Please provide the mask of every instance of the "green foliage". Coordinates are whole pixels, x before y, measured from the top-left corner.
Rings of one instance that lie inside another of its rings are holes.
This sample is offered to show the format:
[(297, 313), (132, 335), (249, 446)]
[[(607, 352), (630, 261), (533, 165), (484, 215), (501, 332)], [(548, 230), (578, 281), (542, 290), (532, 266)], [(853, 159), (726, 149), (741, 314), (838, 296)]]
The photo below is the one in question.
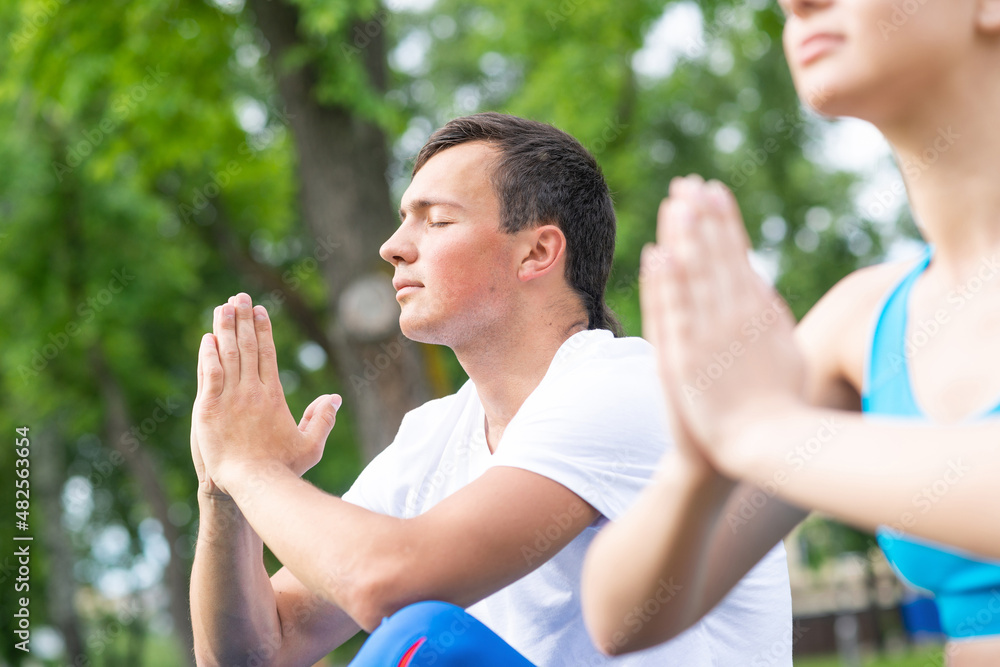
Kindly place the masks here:
[(816, 570), (833, 555), (845, 553), (853, 553), (869, 559), (873, 551), (879, 550), (874, 536), (817, 515), (813, 515), (806, 519), (796, 532), (796, 537), (800, 541), (806, 565)]
[[(88, 523), (73, 535), (79, 561), (75, 579), (87, 591), (110, 569), (132, 567), (142, 558), (138, 524), (151, 514), (143, 493), (108, 441), (95, 359), (102, 357), (125, 398), (131, 427), (139, 429), (137, 444), (152, 457), (170, 500), (190, 510), (176, 513), (185, 538), (170, 547), (175, 556), (190, 561), (197, 509), (188, 440), (190, 407), (195, 395), (195, 356), (201, 333), (211, 328), (211, 308), (242, 289), (259, 301), (265, 296), (236, 273), (215, 231), (227, 229), (236, 247), (253, 248), (279, 273), (295, 277), (283, 284), (320, 311), (325, 300), (319, 272), (303, 270), (299, 262), (313, 251), (296, 214), (294, 157), (279, 105), (270, 106), (267, 124), (251, 134), (240, 128), (234, 111), (252, 100), (273, 101), (273, 85), (259, 65), (240, 66), (234, 53), (242, 47), (260, 48), (247, 15), (229, 15), (209, 5), (160, 2), (90, 5), (51, 3), (53, 15), (23, 43), (7, 42), (0, 94), (0, 156), (6, 166), (0, 182), (0, 312), (6, 314), (0, 332), (0, 373), (5, 405), (0, 424), (8, 435), (17, 424), (50, 431), (66, 462), (66, 476), (92, 479)], [(273, 306), (279, 353), (292, 411), (300, 414), (315, 395), (340, 389), (329, 368), (311, 372), (296, 361), (303, 335)], [(342, 493), (360, 468), (350, 418), (344, 418), (329, 442), (323, 468), (311, 473), (330, 489)], [(125, 555), (115, 563), (101, 563), (92, 550), (104, 526), (127, 526), (132, 540)], [(37, 628), (47, 621), (44, 561), (36, 561), (33, 577), (33, 625)], [(160, 400), (178, 404), (163, 422), (150, 420)], [(23, 17), (32, 17), (38, 6), (23, 6)]]

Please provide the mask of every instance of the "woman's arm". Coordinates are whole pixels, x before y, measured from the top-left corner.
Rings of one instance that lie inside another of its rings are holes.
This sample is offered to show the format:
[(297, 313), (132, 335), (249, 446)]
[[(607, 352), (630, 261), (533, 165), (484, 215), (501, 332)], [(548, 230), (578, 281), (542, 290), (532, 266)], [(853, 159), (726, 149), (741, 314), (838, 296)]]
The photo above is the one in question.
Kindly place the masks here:
[[(620, 519), (604, 528), (592, 544), (585, 563), (582, 586), (584, 617), (593, 641), (605, 654), (614, 655), (646, 648), (671, 639), (706, 615), (806, 514), (750, 484), (736, 484), (710, 469), (693, 467), (674, 451), (664, 457), (658, 474), (636, 502)], [(748, 521), (740, 515), (740, 506), (762, 492), (768, 499)]]
[[(670, 390), (671, 361), (662, 343), (670, 315), (654, 275), (659, 255), (645, 251), (640, 279), (644, 336), (657, 346), (657, 360), (666, 395), (670, 426), (675, 446), (661, 461), (659, 471), (633, 507), (599, 534), (588, 553), (583, 578), (583, 606), (586, 622), (594, 642), (607, 653), (614, 654), (646, 648), (674, 637), (711, 610), (781, 538), (807, 514), (775, 497), (771, 489), (736, 482), (720, 474), (709, 461), (683, 417), (683, 402), (692, 394)], [(672, 247), (675, 240), (667, 237), (666, 218), (677, 213), (675, 206), (690, 185), (677, 179), (671, 184), (670, 197), (660, 206), (658, 239)], [(754, 501), (755, 512), (750, 522), (741, 515), (740, 507)], [(643, 611), (650, 608), (660, 610), (653, 616)], [(767, 501), (759, 505), (762, 492)]]
[[(713, 465), (724, 475), (757, 483), (780, 478), (776, 494), (793, 504), (819, 510), (862, 527), (886, 526), (989, 556), (1000, 556), (1000, 503), (995, 492), (995, 472), (1000, 469), (1000, 421), (990, 420), (962, 426), (935, 426), (902, 420), (876, 419), (842, 411), (810, 407), (806, 401), (803, 357), (794, 339), (792, 318), (780, 298), (752, 270), (747, 259), (748, 243), (734, 198), (721, 184), (692, 183), (686, 193), (688, 203), (678, 215), (666, 216), (667, 235), (674, 239), (668, 258), (649, 271), (648, 282), (657, 289), (668, 317), (656, 344), (668, 362), (664, 376), (669, 393), (685, 397), (678, 404), (681, 418)], [(722, 350), (730, 349), (735, 341), (742, 346), (726, 369), (704, 391), (684, 393)]]

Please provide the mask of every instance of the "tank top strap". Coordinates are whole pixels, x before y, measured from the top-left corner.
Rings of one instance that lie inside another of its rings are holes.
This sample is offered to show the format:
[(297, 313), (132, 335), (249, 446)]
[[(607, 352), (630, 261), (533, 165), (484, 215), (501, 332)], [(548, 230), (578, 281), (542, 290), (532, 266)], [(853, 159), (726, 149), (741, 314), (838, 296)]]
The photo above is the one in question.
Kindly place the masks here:
[(909, 296), (916, 281), (929, 264), (934, 250), (929, 246), (924, 255), (887, 295), (877, 312), (873, 334), (865, 369), (862, 402), (862, 412), (904, 416), (920, 416), (921, 412), (912, 393), (909, 379), (908, 364), (907, 332)]

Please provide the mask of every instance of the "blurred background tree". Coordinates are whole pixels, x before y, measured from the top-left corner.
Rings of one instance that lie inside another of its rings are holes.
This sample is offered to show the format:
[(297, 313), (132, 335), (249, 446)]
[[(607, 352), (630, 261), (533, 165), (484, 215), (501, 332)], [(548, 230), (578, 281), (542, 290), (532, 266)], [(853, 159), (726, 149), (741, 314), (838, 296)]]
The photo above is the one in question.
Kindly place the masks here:
[[(191, 664), (187, 587), (197, 522), (189, 433), (197, 345), (215, 306), (242, 289), (272, 311), (285, 391), (295, 414), (320, 393), (342, 392), (347, 400), (323, 460), (307, 477), (330, 492), (344, 492), (363, 464), (390, 441), (405, 410), (455, 390), (465, 376), (448, 350), (413, 344), (400, 337), (389, 270), (376, 251), (396, 226), (394, 211), (416, 152), (433, 130), (454, 116), (485, 110), (505, 111), (552, 123), (578, 137), (602, 163), (619, 212), (619, 243), (608, 297), (631, 335), (640, 331), (637, 291), (639, 249), (653, 237), (656, 207), (672, 177), (693, 172), (723, 180), (736, 190), (756, 249), (755, 259), (800, 316), (842, 275), (881, 258), (889, 244), (914, 233), (904, 211), (877, 222), (859, 211), (856, 176), (816, 160), (829, 127), (799, 106), (780, 49), (781, 16), (773, 2), (563, 2), (420, 0), (392, 5), (342, 0), (148, 0), (72, 3), (61, 0), (22, 0), (0, 4), (0, 326), (1, 432), (31, 428), (32, 655), (54, 664)], [(11, 587), (16, 567), (7, 547), (0, 557), (0, 584)], [(0, 457), (4, 488), (13, 489), (13, 451), (5, 446)], [(0, 631), (11, 637), (13, 596), (5, 590)], [(18, 664), (25, 656), (4, 641), (0, 660)], [(10, 545), (14, 524), (0, 522), (0, 542)]]

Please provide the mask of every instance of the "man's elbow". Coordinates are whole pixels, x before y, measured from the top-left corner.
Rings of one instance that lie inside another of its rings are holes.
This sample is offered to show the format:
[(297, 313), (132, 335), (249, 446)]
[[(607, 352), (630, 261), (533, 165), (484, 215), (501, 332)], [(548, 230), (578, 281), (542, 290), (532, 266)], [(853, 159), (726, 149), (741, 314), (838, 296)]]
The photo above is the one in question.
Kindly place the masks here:
[[(409, 597), (405, 588), (406, 580), (396, 575), (396, 564), (384, 563), (369, 566), (365, 571), (355, 574), (353, 583), (344, 593), (343, 608), (361, 628), (370, 633), (381, 624), (382, 620), (390, 616), (406, 605)], [(414, 574), (410, 572), (410, 582)]]
[(396, 611), (388, 602), (382, 585), (378, 580), (354, 586), (349, 595), (349, 599), (345, 604), (345, 610), (362, 629), (369, 633), (379, 626), (382, 620)]

